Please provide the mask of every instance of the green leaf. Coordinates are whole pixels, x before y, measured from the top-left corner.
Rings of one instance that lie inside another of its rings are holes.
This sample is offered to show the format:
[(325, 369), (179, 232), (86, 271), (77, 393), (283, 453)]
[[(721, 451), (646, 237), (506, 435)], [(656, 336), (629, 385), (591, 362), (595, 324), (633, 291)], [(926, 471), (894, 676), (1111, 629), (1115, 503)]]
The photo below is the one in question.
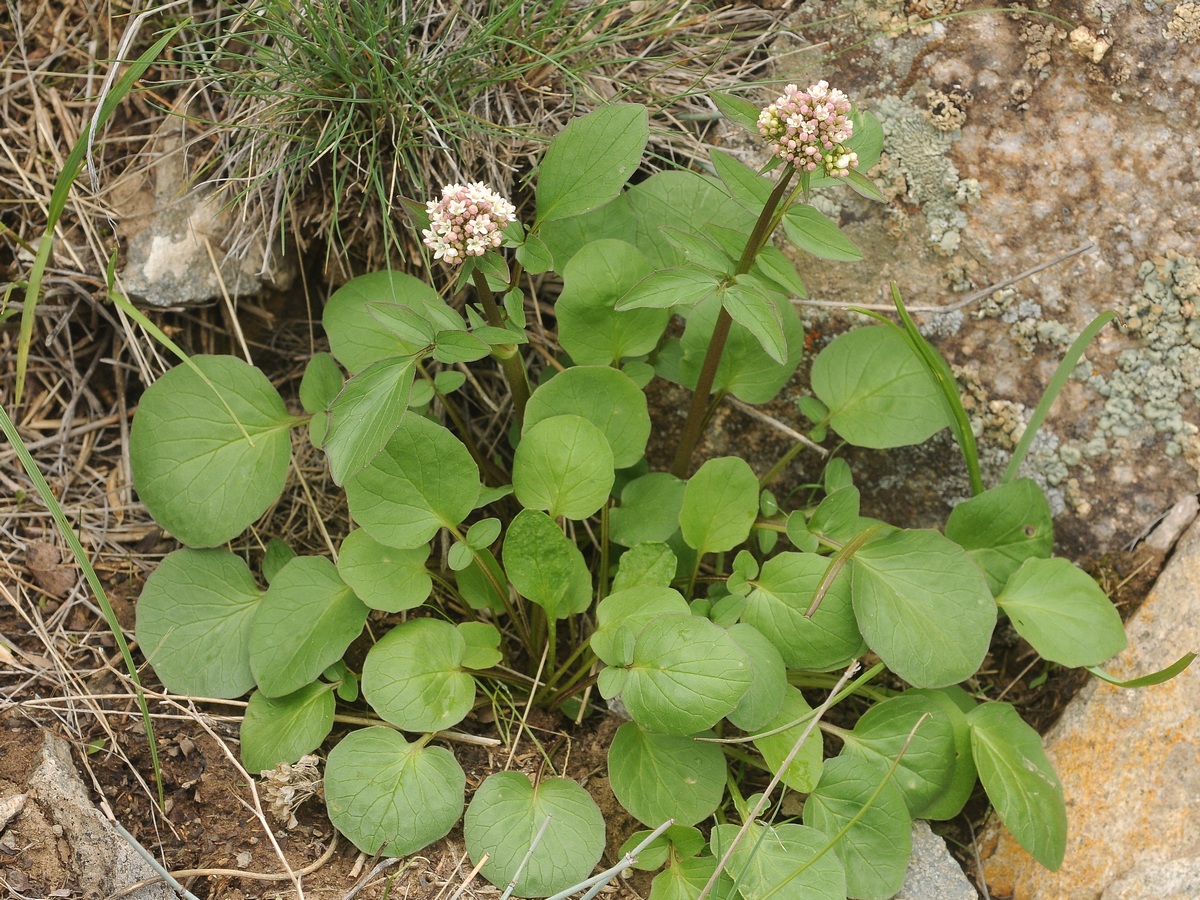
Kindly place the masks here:
[(249, 661), (249, 626), (262, 595), (243, 559), (225, 551), (181, 549), (168, 554), (146, 581), (136, 607), (136, 636), (139, 647), (165, 687), (173, 693), (227, 699), (243, 696), (254, 684)]
[[(497, 591), (497, 585), (507, 591), (507, 578), (491, 551), (485, 549), (476, 552), (475, 561), (465, 569), (460, 571), (456, 575), (457, 588), (464, 601), (474, 609), (489, 609), (495, 612), (500, 612), (505, 610), (504, 599)], [(491, 574), (491, 579), (485, 574), (484, 565)]]
[(914, 812), (914, 817), (930, 820), (949, 820), (959, 815), (972, 794), (979, 778), (973, 758), (971, 746), (971, 730), (965, 715), (976, 707), (976, 702), (961, 687), (951, 686), (935, 690), (911, 689), (903, 696), (916, 696), (929, 698), (935, 702), (951, 724), (954, 738), (954, 755), (951, 780), (945, 791), (931, 804)]
[[(432, 355), (435, 360), (448, 364), (477, 361), (489, 355), (492, 350), (491, 345), (480, 336), (460, 331), (442, 331), (437, 334), (435, 348)], [(510, 335), (509, 343), (513, 342)]]
[(602, 365), (649, 353), (655, 348), (669, 320), (670, 312), (665, 309), (639, 309), (617, 310), (615, 305), (645, 276), (651, 272), (651, 264), (636, 247), (624, 241), (604, 239), (586, 244), (572, 257), (563, 270), (563, 289), (555, 305), (559, 342), (576, 363)]
[[(725, 758), (718, 744), (697, 741), (691, 736), (660, 734), (647, 731), (634, 722), (626, 722), (616, 732), (608, 750), (608, 771), (613, 791), (623, 807), (645, 825), (656, 826), (672, 817), (680, 825), (692, 825), (710, 816), (717, 808), (724, 793), (726, 774)], [(711, 732), (699, 736), (711, 737)]]
[(422, 349), (422, 343), (402, 339), (381, 324), (381, 319), (386, 317), (388, 304), (418, 312), (447, 309), (446, 304), (435, 290), (423, 281), (405, 273), (384, 270), (353, 278), (329, 296), (323, 313), (322, 320), (333, 354), (341, 364), (353, 374), (363, 371), (373, 364), (387, 358), (410, 355)]
[(862, 259), (862, 253), (841, 231), (835, 223), (807, 204), (796, 204), (784, 215), (783, 225), (788, 238), (798, 247), (819, 258), (841, 261), (856, 261)]
[[(707, 842), (699, 830), (690, 826), (672, 825), (642, 849), (632, 867), (639, 870), (652, 871), (661, 867), (668, 861), (668, 857), (689, 858), (696, 856), (706, 847)], [(617, 853), (622, 857), (634, 852), (652, 832), (646, 830), (633, 832)]]
[(765, 352), (774, 362), (783, 365), (787, 359), (787, 343), (783, 328), (783, 321), (778, 304), (754, 282), (752, 276), (738, 276), (736, 282), (728, 287), (721, 297), (723, 306), (736, 323), (742, 325), (756, 337)]
[[(617, 588), (614, 583), (614, 590), (597, 605), (597, 627), (590, 637), (591, 647), (598, 657), (607, 664), (615, 666), (627, 664), (632, 658), (632, 647), (637, 635), (646, 624), (664, 615), (690, 615), (688, 606), (681, 594), (665, 585)], [(623, 649), (630, 649), (627, 656)]]
[(407, 731), (432, 732), (449, 728), (461, 721), (471, 709), (476, 691), (475, 679), (462, 668), (468, 650), (466, 640), (456, 627), (440, 619), (423, 618), (410, 620), (394, 627), (371, 648), (363, 665), (362, 694), (383, 719)]
[[(767, 355), (757, 337), (736, 321), (731, 327), (714, 383), (714, 390), (731, 393), (746, 403), (757, 404), (770, 402), (791, 378), (803, 356), (804, 330), (791, 303), (782, 297), (775, 299), (782, 320), (787, 349), (787, 358), (782, 365)], [(698, 304), (689, 315), (681, 346), (684, 354), (680, 369), (681, 381), (686, 387), (695, 388), (721, 306), (719, 298), (715, 296)]]
[(130, 431), (129, 452), (135, 488), (156, 522), (188, 546), (211, 547), (227, 542), (259, 518), (282, 493), (290, 459), (290, 427), (297, 423), (288, 413), (281, 398), (262, 371), (232, 356), (195, 356), (192, 361), (196, 369), (183, 364), (164, 374), (144, 392)]
[(347, 479), (345, 489), (351, 513), (360, 526), (379, 543), (402, 549), (416, 548), (428, 543), (441, 527), (455, 527), (472, 511), (480, 489), (478, 469), (465, 446), (445, 428), (420, 416), (407, 415), (380, 454), (364, 469)]
[[(916, 816), (941, 796), (949, 786), (954, 771), (955, 757), (954, 729), (949, 716), (939, 703), (930, 696), (907, 692), (872, 706), (859, 720), (851, 733), (845, 736), (843, 754), (873, 763), (884, 773), (899, 756), (900, 761), (893, 775), (893, 781), (900, 789), (911, 815)], [(909, 735), (923, 716), (927, 716), (909, 740)], [(900, 756), (907, 742), (907, 750)]]
[(771, 641), (753, 626), (744, 622), (731, 626), (728, 630), (730, 635), (746, 653), (751, 665), (753, 679), (750, 688), (727, 717), (732, 724), (743, 731), (752, 732), (765, 728), (777, 715), (787, 691), (787, 673), (782, 657)]
[(1063, 862), (1067, 832), (1067, 814), (1061, 783), (1045, 753), (1040, 736), (1023, 721), (1011, 704), (989, 702), (979, 706), (967, 715), (971, 731), (973, 756), (983, 785), (1000, 819), (1021, 845), (1049, 870), (1057, 871)]
[(278, 572), (288, 562), (297, 556), (296, 552), (287, 544), (281, 540), (273, 537), (268, 542), (262, 564), (262, 572), (264, 580), (269, 584)]
[(637, 544), (621, 556), (617, 572), (613, 580), (612, 589), (614, 593), (629, 588), (668, 587), (675, 575), (678, 561), (671, 549), (666, 544), (659, 542), (646, 542)]
[(710, 149), (710, 154), (715, 170), (732, 197), (757, 213), (761, 212), (774, 188), (774, 183), (759, 174), (753, 169), (731, 155), (717, 149)]
[[(515, 894), (524, 897), (546, 897), (585, 880), (599, 861), (605, 847), (605, 824), (599, 809), (588, 793), (575, 782), (562, 778), (542, 778), (535, 787), (523, 772), (502, 772), (490, 775), (477, 790), (464, 819), (464, 836), (470, 857), (477, 862), (489, 856), (481, 871), (493, 884), (506, 885), (515, 880)], [(541, 838), (530, 855), (530, 850), (540, 830)], [(523, 872), (517, 872), (528, 856)], [(548, 817), (551, 824), (541, 831)]]
[[(791, 763), (781, 776), (782, 782), (795, 790), (807, 793), (813, 789), (820, 779), (823, 767), (823, 748), (820, 730), (814, 728)], [(756, 739), (754, 745), (762, 755), (772, 772), (779, 773), (783, 762), (810, 723), (803, 721), (783, 731)], [(777, 713), (765, 726), (768, 731), (785, 726), (812, 713), (812, 709), (797, 688), (788, 686)]]
[(500, 536), (502, 524), (498, 518), (488, 518), (475, 522), (468, 530), (466, 536), (466, 544), (473, 549), (480, 550), (491, 546)]
[(528, 429), (542, 420), (561, 415), (580, 415), (602, 431), (610, 444), (615, 468), (629, 468), (642, 459), (651, 430), (651, 424), (645, 395), (629, 377), (619, 370), (604, 366), (574, 366), (556, 375), (537, 389), (530, 398), (525, 413), (524, 428)]
[(403, 856), (418, 851), (447, 834), (462, 814), (465, 795), (465, 775), (452, 754), (444, 748), (410, 744), (397, 731), (378, 725), (351, 732), (329, 754), (324, 779), (327, 810), (333, 825), (367, 855)]
[(654, 270), (633, 285), (614, 305), (618, 312), (637, 309), (652, 309), (667, 310), (682, 306), (691, 306), (715, 292), (721, 280), (719, 275), (691, 265)]
[(892, 671), (916, 687), (940, 687), (957, 683), (975, 674), (988, 650), (996, 619), (996, 606), (983, 576), (965, 550), (932, 530), (894, 531), (865, 544), (851, 559), (853, 607), (864, 639)]
[[(865, 900), (885, 900), (898, 892), (903, 884), (911, 849), (911, 820), (899, 788), (889, 781), (881, 783), (886, 774), (871, 763), (843, 755), (827, 761), (820, 782), (804, 804), (803, 822), (833, 837), (849, 826), (844, 837), (833, 844), (833, 852), (845, 867), (847, 895)], [(864, 806), (878, 789), (878, 793), (863, 813)]]
[(878, 202), (886, 202), (886, 198), (871, 179), (857, 170), (851, 169), (846, 173), (846, 183), (857, 193), (870, 200)]
[(1121, 688), (1134, 689), (1156, 685), (1172, 679), (1188, 668), (1197, 656), (1193, 651), (1184, 655), (1170, 665), (1156, 672), (1143, 676), (1125, 680), (1117, 678), (1099, 667), (1090, 666), (1086, 669), (1095, 676), (1108, 683)]
[(830, 425), (847, 441), (857, 446), (881, 449), (920, 443), (950, 424), (937, 386), (900, 331), (890, 326), (873, 326), (854, 330), (838, 337), (819, 353), (813, 363), (811, 381), (814, 392), (830, 409)]
[[(648, 900), (699, 900), (700, 896), (718, 865), (718, 860), (710, 855), (690, 858), (673, 857), (667, 868), (653, 879)], [(713, 889), (707, 896), (713, 900), (729, 900), (739, 895), (735, 889), (733, 880), (722, 871)]]
[(446, 557), (448, 567), (453, 571), (457, 572), (465, 569), (473, 563), (475, 558), (473, 549), (467, 544), (460, 541), (455, 541), (450, 547)]
[(1098, 665), (1119, 653), (1128, 643), (1119, 613), (1092, 577), (1064, 558), (1045, 559), (1029, 558), (1008, 580), (996, 601), (1018, 631), (1043, 658), (1071, 667)]
[(776, 247), (768, 245), (761, 249), (755, 261), (755, 270), (775, 284), (787, 294), (803, 298), (807, 296), (806, 286), (797, 271), (793, 262)]
[(398, 612), (419, 606), (429, 597), (432, 590), (432, 580), (425, 564), (430, 552), (429, 545), (403, 550), (387, 546), (376, 541), (361, 528), (351, 532), (342, 543), (337, 564), (338, 573), (368, 607), (389, 612)]
[(650, 621), (639, 632), (620, 692), (625, 705), (633, 719), (647, 729), (670, 734), (691, 734), (708, 729), (734, 709), (750, 685), (752, 674), (745, 653), (724, 630), (705, 619), (689, 615), (665, 615)]
[[(837, 857), (824, 851), (829, 839), (823, 832), (805, 825), (785, 824), (772, 827), (756, 824), (752, 825), (735, 850), (725, 870), (734, 879), (742, 900), (763, 900), (773, 897), (783, 900), (843, 900), (847, 895), (847, 878)], [(714, 827), (710, 841), (715, 856), (721, 858), (739, 830), (737, 825), (723, 824)]]
[(505, 536), (503, 551), (504, 566), (513, 585), (521, 595), (543, 607), (548, 618), (553, 621), (583, 612), (591, 603), (591, 576), (580, 550), (546, 514), (533, 509), (524, 509), (512, 521)]
[(709, 96), (713, 103), (724, 116), (751, 132), (757, 135), (757, 121), (761, 112), (760, 108), (753, 103), (743, 98), (725, 92), (712, 92)]
[(306, 412), (315, 415), (325, 410), (341, 390), (343, 383), (342, 372), (333, 356), (326, 352), (317, 352), (310, 358), (305, 370), (299, 390), (301, 403)]
[(789, 668), (822, 671), (843, 667), (866, 649), (854, 615), (849, 573), (844, 570), (836, 577), (813, 617), (805, 616), (817, 588), (829, 564), (829, 560), (812, 553), (783, 552), (766, 561), (749, 597), (741, 620), (755, 626), (775, 645)]
[(657, 269), (676, 266), (684, 262), (684, 255), (672, 240), (681, 227), (698, 235), (715, 222), (737, 232), (740, 243), (735, 252), (739, 256), (757, 215), (729, 197), (716, 179), (705, 177), (689, 171), (675, 170), (660, 172), (632, 187), (625, 195), (636, 224), (635, 243)]
[(513, 485), (518, 499), (524, 507), (548, 511), (554, 517), (564, 516), (571, 519), (584, 519), (598, 511), (607, 500), (614, 481), (614, 462), (611, 447), (603, 432), (588, 420), (577, 415), (562, 415), (544, 419), (526, 429), (516, 450), (513, 465)]
[(332, 730), (336, 703), (334, 698), (333, 685), (316, 682), (284, 697), (270, 698), (258, 691), (252, 693), (240, 728), (241, 758), (246, 771), (256, 774), (270, 770), (280, 763), (294, 763), (320, 746)]
[(687, 545), (702, 553), (730, 550), (747, 539), (758, 513), (759, 481), (747, 462), (739, 457), (724, 457), (707, 460), (687, 483), (679, 516), (680, 529)]
[(250, 627), (250, 665), (260, 690), (268, 697), (286, 696), (316, 680), (326, 668), (338, 660), (363, 629), (369, 610), (342, 580), (333, 564), (323, 557), (297, 557), (282, 568), (262, 598)]
[(322, 445), (329, 458), (331, 473), (336, 484), (343, 485), (348, 477), (362, 470), (381, 451), (405, 415), (414, 375), (414, 367), (412, 358), (393, 357), (373, 364), (349, 380), (330, 406), (327, 426)]
[(466, 643), (466, 652), (462, 661), (463, 668), (479, 670), (490, 668), (498, 664), (503, 657), (499, 649), (501, 636), (495, 625), (482, 622), (463, 622), (456, 626)]
[(1028, 558), (1049, 558), (1053, 549), (1053, 527), (1051, 511), (1042, 491), (1033, 480), (1023, 478), (1007, 484), (1001, 484), (957, 505), (951, 513), (945, 527), (946, 536), (968, 550), (979, 567), (984, 571), (993, 594), (998, 594), (1008, 579)]
[(553, 256), (546, 244), (538, 235), (530, 233), (516, 251), (516, 259), (531, 276), (541, 274), (553, 268), (554, 262)]
[(651, 472), (628, 483), (622, 491), (620, 505), (610, 513), (610, 539), (621, 545), (629, 547), (648, 542), (665, 542), (679, 530), (679, 513), (682, 507), (686, 485), (684, 481), (664, 472)]
[(624, 103), (608, 105), (572, 121), (552, 142), (539, 168), (536, 204), (536, 219), (538, 223), (575, 216), (600, 206), (615, 197), (637, 168), (649, 137), (647, 109), (641, 105)]

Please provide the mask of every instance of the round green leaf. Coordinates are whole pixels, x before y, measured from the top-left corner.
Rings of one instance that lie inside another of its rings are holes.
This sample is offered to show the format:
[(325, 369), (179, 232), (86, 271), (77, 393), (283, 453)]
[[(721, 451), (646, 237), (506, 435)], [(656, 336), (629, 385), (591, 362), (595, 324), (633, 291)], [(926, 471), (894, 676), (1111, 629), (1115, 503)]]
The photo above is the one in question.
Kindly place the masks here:
[(678, 564), (676, 556), (666, 544), (655, 542), (639, 543), (621, 555), (618, 570), (612, 581), (612, 590), (615, 592), (634, 587), (667, 587), (675, 577)]
[(333, 825), (367, 855), (401, 856), (414, 853), (447, 834), (461, 816), (465, 795), (465, 774), (451, 753), (444, 748), (409, 744), (398, 732), (380, 725), (351, 732), (329, 753), (324, 780), (327, 809)]
[(255, 613), (250, 630), (250, 665), (260, 690), (269, 697), (284, 697), (316, 680), (327, 667), (338, 661), (363, 628), (369, 610), (342, 580), (331, 562), (321, 557), (297, 557), (286, 564), (276, 575)]
[(627, 547), (649, 542), (665, 542), (679, 530), (679, 515), (686, 486), (685, 482), (666, 472), (652, 472), (630, 481), (622, 490), (620, 505), (610, 514), (610, 536), (613, 541)]
[(839, 841), (833, 845), (833, 853), (841, 861), (846, 873), (847, 896), (884, 900), (895, 895), (903, 885), (908, 861), (911, 854), (911, 821), (901, 792), (891, 781), (884, 782), (885, 772), (872, 763), (842, 755), (826, 762), (821, 781), (805, 801), (803, 823), (829, 835), (836, 835), (862, 812), (865, 804), (879, 790), (872, 803)]
[(534, 392), (527, 405), (524, 423), (526, 429), (545, 419), (559, 415), (580, 415), (600, 429), (608, 440), (613, 453), (615, 468), (625, 468), (635, 465), (644, 455), (651, 428), (645, 395), (629, 377), (619, 370), (606, 366), (575, 366), (556, 375)]
[[(471, 858), (476, 861), (489, 854), (481, 872), (495, 885), (507, 885), (516, 878), (515, 895), (523, 897), (546, 897), (580, 882), (590, 874), (603, 853), (605, 842), (605, 824), (599, 809), (588, 793), (576, 783), (562, 778), (544, 778), (535, 787), (525, 774), (514, 772), (501, 772), (489, 776), (476, 792), (467, 810), (464, 822), (464, 835)], [(535, 837), (548, 817), (553, 817), (519, 877), (516, 872), (529, 852)]]
[(380, 454), (365, 468), (348, 479), (345, 488), (351, 514), (368, 534), (382, 544), (403, 549), (415, 548), (428, 543), (440, 528), (457, 526), (473, 509), (480, 490), (478, 469), (465, 446), (444, 427), (417, 415), (406, 415)]
[(136, 607), (136, 636), (139, 647), (165, 687), (174, 693), (228, 699), (241, 696), (255, 685), (250, 666), (249, 634), (252, 618), (262, 595), (243, 559), (225, 551), (182, 549), (168, 554), (146, 581)]
[(499, 648), (501, 637), (499, 630), (493, 624), (482, 622), (463, 622), (455, 626), (466, 642), (466, 650), (462, 663), (463, 667), (475, 670), (485, 669), (499, 664), (503, 657)]
[(317, 352), (309, 359), (299, 389), (299, 397), (306, 412), (315, 415), (325, 410), (341, 390), (343, 385), (343, 378), (341, 370), (333, 356), (326, 352)]
[(623, 700), (632, 718), (649, 730), (673, 734), (693, 734), (711, 727), (734, 708), (750, 686), (752, 674), (746, 654), (725, 630), (702, 618), (689, 615), (667, 615), (656, 618), (643, 627), (637, 637), (631, 662), (621, 690)]
[(538, 510), (523, 509), (509, 526), (503, 545), (503, 561), (510, 580), (519, 593), (543, 607), (552, 621), (585, 611), (591, 602), (591, 576), (581, 552), (573, 541), (567, 538), (551, 518)]
[(707, 460), (688, 481), (679, 518), (680, 527), (686, 544), (702, 553), (730, 550), (746, 540), (758, 514), (759, 483), (748, 463), (739, 457), (724, 457)]
[(880, 449), (921, 443), (949, 424), (942, 397), (934, 380), (901, 331), (889, 326), (873, 326), (854, 330), (838, 337), (818, 354), (812, 365), (811, 382), (814, 392), (830, 409), (830, 425), (847, 441), (857, 446)]
[(651, 272), (651, 264), (633, 245), (620, 240), (604, 239), (588, 242), (572, 257), (563, 270), (564, 288), (555, 305), (559, 342), (576, 363), (602, 365), (649, 353), (655, 348), (670, 318), (670, 310), (649, 308), (616, 311), (615, 304), (643, 277)]
[(374, 645), (368, 653), (362, 670), (362, 693), (381, 718), (407, 731), (434, 732), (454, 726), (468, 714), (474, 701), (476, 688), (474, 678), (462, 668), (467, 652), (467, 643), (460, 631), (449, 623), (438, 619), (424, 618), (411, 620), (396, 626)]
[(252, 693), (240, 728), (241, 758), (247, 772), (258, 773), (272, 769), (280, 763), (293, 763), (317, 748), (331, 732), (336, 704), (333, 685), (316, 682), (284, 697), (270, 699), (258, 691)]
[(180, 365), (163, 375), (144, 393), (130, 430), (129, 449), (134, 485), (156, 522), (190, 547), (213, 547), (234, 538), (261, 516), (283, 491), (290, 457), (290, 427), (295, 424), (278, 393), (261, 371), (232, 356), (195, 356), (191, 365)]
[(997, 599), (998, 605), (1009, 617), (1018, 633), (1027, 640), (1043, 658), (1071, 667), (1094, 666), (1105, 662), (1125, 648), (1127, 639), (1119, 613), (1092, 577), (1063, 558), (1046, 559), (1029, 558), (1008, 580)]
[[(756, 739), (754, 745), (762, 755), (772, 772), (779, 773), (783, 762), (810, 723), (804, 719), (814, 712), (798, 689), (789, 685), (777, 714), (766, 725), (765, 732), (797, 722), (781, 732)], [(782, 781), (795, 790), (803, 792), (811, 791), (821, 777), (823, 762), (823, 747), (819, 729), (812, 728), (802, 747), (781, 777)]]
[(837, 575), (813, 617), (805, 616), (830, 560), (813, 553), (783, 552), (768, 560), (753, 585), (741, 617), (742, 621), (753, 625), (769, 639), (781, 654), (788, 668), (822, 671), (843, 667), (860, 654), (865, 647), (853, 610), (849, 574), (844, 571)]
[(615, 478), (612, 450), (604, 433), (587, 419), (573, 415), (561, 415), (542, 420), (526, 430), (516, 450), (513, 466), (513, 484), (518, 500), (527, 508), (545, 510), (553, 517), (564, 516), (571, 519), (584, 519), (598, 511), (608, 498)]
[(351, 532), (342, 543), (337, 564), (338, 573), (368, 607), (389, 612), (398, 612), (419, 606), (429, 597), (432, 589), (432, 580), (425, 565), (431, 548), (427, 545), (402, 550), (381, 544), (360, 528)]
[(930, 820), (947, 820), (958, 816), (973, 792), (978, 780), (978, 775), (971, 748), (971, 731), (966, 715), (975, 708), (976, 702), (961, 687), (951, 686), (936, 690), (912, 689), (905, 695), (926, 696), (939, 705), (950, 723), (954, 734), (954, 762), (951, 780), (945, 791), (931, 804), (914, 812), (915, 817)]
[[(736, 848), (725, 871), (736, 880), (739, 895), (745, 900), (774, 897), (784, 900), (843, 900), (847, 895), (846, 875), (840, 862), (834, 854), (825, 852), (829, 839), (822, 831), (804, 825), (786, 824), (773, 827), (754, 824)], [(726, 848), (740, 829), (737, 825), (723, 824), (713, 828), (710, 843), (715, 857), (722, 858)]]
[(971, 733), (972, 750), (982, 783), (1001, 820), (1021, 845), (1050, 870), (1059, 870), (1064, 858), (1067, 832), (1067, 814), (1062, 786), (1044, 750), (1041, 738), (1009, 704), (990, 702), (979, 706), (967, 715)]
[(864, 639), (890, 669), (915, 687), (940, 687), (961, 682), (976, 672), (988, 650), (997, 615), (996, 605), (983, 574), (964, 549), (936, 532), (927, 530), (896, 531), (866, 544), (851, 559), (853, 607)]
[(619, 665), (621, 656), (618, 646), (629, 642), (619, 635), (624, 632), (634, 639), (645, 625), (656, 618), (666, 615), (690, 615), (689, 607), (681, 594), (665, 585), (659, 586), (640, 586), (615, 590), (597, 605), (597, 627), (590, 639), (592, 649), (602, 661), (610, 665)]
[(1053, 549), (1053, 528), (1052, 515), (1044, 494), (1038, 485), (1030, 479), (1023, 478), (1015, 481), (998, 485), (957, 505), (952, 511), (945, 525), (945, 535), (968, 550), (987, 577), (993, 594), (999, 594), (1009, 577), (1029, 558), (1049, 558)]
[(390, 357), (410, 355), (420, 349), (420, 344), (404, 340), (383, 326), (368, 304), (395, 304), (419, 311), (428, 306), (445, 307), (445, 303), (437, 292), (423, 281), (405, 273), (387, 270), (356, 277), (331, 294), (326, 303), (322, 318), (333, 355), (354, 375), (377, 362)]
[[(845, 737), (844, 754), (864, 759), (886, 771), (908, 744), (892, 778), (903, 794), (910, 813), (915, 816), (943, 794), (949, 785), (955, 767), (955, 736), (950, 717), (937, 701), (926, 695), (906, 693), (875, 704), (858, 720), (852, 733)], [(917, 722), (927, 715), (913, 735), (909, 736)]]
[(720, 745), (695, 741), (692, 736), (660, 734), (647, 731), (634, 722), (627, 722), (617, 730), (608, 751), (608, 771), (613, 792), (624, 808), (645, 825), (656, 826), (672, 817), (679, 825), (691, 825), (702, 821), (717, 809), (725, 788), (726, 764)]
[(777, 715), (785, 696), (788, 683), (786, 669), (781, 655), (772, 642), (752, 625), (743, 622), (734, 625), (728, 629), (730, 635), (746, 653), (751, 665), (753, 680), (750, 688), (727, 717), (732, 724), (746, 732), (754, 732), (762, 728)]

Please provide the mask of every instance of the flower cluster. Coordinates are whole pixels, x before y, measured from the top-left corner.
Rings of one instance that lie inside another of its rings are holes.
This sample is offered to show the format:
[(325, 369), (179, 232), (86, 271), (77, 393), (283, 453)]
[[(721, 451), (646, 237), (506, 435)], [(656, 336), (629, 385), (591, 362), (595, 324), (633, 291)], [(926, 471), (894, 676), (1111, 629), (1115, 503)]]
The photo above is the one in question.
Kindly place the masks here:
[(858, 155), (844, 145), (853, 134), (853, 124), (850, 118), (851, 103), (842, 91), (830, 88), (826, 81), (821, 81), (802, 91), (795, 85), (788, 85), (784, 94), (762, 111), (758, 119), (758, 130), (770, 144), (775, 155), (794, 164), (802, 170), (813, 171), (820, 167), (830, 176), (843, 176), (858, 165)]
[(466, 184), (449, 184), (443, 188), (441, 200), (429, 200), (425, 206), (430, 219), (430, 228), (422, 230), (423, 242), (434, 251), (435, 259), (443, 259), (449, 263), (461, 262), (466, 256), (482, 256), (487, 250), (500, 246), (503, 228), (516, 219), (515, 206), (481, 182)]

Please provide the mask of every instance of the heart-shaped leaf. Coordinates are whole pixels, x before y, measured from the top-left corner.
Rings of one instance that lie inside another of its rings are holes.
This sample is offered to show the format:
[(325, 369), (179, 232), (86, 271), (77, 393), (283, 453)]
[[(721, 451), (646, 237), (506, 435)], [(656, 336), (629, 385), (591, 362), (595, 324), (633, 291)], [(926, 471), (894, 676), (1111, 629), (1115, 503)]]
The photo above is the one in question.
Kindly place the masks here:
[(526, 430), (516, 451), (513, 464), (513, 485), (518, 499), (527, 508), (545, 510), (553, 517), (563, 516), (573, 519), (584, 519), (597, 512), (607, 500), (614, 481), (614, 465), (611, 447), (603, 432), (588, 420), (578, 415), (561, 415), (542, 420)]
[(661, 734), (647, 731), (634, 722), (627, 722), (617, 730), (608, 751), (608, 771), (613, 792), (626, 810), (645, 825), (656, 826), (670, 818), (680, 825), (690, 825), (700, 822), (715, 811), (724, 793), (726, 774), (725, 758), (718, 744), (693, 740), (695, 736)]
[(545, 419), (560, 415), (581, 415), (603, 432), (611, 447), (616, 469), (634, 466), (643, 457), (651, 428), (645, 395), (629, 377), (619, 370), (606, 366), (574, 366), (553, 377), (534, 392), (527, 405), (524, 424), (527, 429)]
[(280, 763), (293, 763), (319, 747), (332, 730), (335, 710), (334, 685), (316, 681), (289, 695), (271, 699), (258, 691), (252, 692), (240, 729), (241, 757), (247, 772), (258, 773), (272, 769)]
[(425, 564), (430, 552), (429, 544), (404, 550), (382, 545), (361, 528), (348, 534), (340, 548), (337, 566), (340, 575), (362, 601), (371, 608), (391, 612), (398, 612), (420, 606), (429, 596), (432, 589), (432, 580)]
[(432, 732), (449, 728), (462, 720), (470, 710), (474, 701), (476, 689), (474, 678), (462, 668), (467, 652), (467, 642), (456, 627), (440, 619), (424, 618), (410, 620), (394, 627), (371, 648), (363, 665), (362, 678), (362, 693), (380, 717), (407, 731)]
[(680, 529), (687, 544), (702, 553), (730, 550), (746, 540), (757, 517), (759, 488), (758, 480), (748, 463), (739, 457), (722, 457), (706, 461), (688, 481), (679, 518)]
[(988, 578), (989, 586), (994, 594), (998, 594), (1008, 579), (1029, 558), (1049, 558), (1053, 549), (1053, 527), (1051, 511), (1042, 490), (1031, 479), (1019, 479), (1012, 482), (1000, 484), (959, 504), (952, 510), (945, 527), (946, 536), (967, 549)]

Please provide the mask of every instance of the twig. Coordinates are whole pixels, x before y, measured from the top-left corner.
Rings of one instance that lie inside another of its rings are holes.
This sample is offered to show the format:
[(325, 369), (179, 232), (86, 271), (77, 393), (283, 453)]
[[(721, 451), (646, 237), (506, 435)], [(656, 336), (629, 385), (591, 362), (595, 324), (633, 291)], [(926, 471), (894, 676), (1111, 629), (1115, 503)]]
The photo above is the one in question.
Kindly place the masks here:
[(824, 457), (829, 456), (829, 451), (801, 433), (775, 418), (768, 415), (760, 410), (741, 401), (729, 394), (725, 401), (741, 412), (764, 423), (795, 441), (800, 443)]

